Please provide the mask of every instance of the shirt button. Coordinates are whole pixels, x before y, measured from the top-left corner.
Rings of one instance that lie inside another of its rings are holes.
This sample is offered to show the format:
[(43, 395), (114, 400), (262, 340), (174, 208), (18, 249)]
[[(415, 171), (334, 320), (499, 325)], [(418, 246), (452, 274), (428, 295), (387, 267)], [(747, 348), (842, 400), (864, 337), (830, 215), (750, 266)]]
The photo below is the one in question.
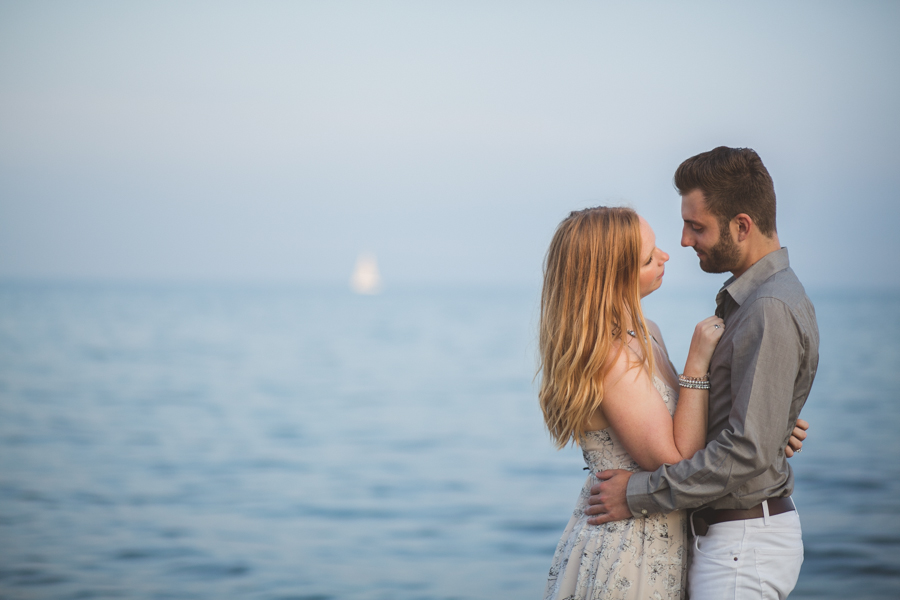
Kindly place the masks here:
[(641, 513), (645, 515), (647, 514), (647, 510), (642, 508)]

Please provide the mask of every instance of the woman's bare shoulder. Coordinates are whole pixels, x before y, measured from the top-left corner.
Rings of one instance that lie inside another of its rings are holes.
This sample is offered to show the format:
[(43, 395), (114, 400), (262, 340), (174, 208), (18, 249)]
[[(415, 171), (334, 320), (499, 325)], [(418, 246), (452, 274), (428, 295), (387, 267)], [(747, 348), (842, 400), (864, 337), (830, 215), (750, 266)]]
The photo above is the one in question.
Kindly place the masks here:
[(617, 384), (623, 380), (625, 375), (631, 373), (631, 377), (627, 377), (628, 381), (639, 380), (643, 371), (643, 362), (635, 350), (629, 345), (617, 340), (612, 343), (609, 355), (610, 364), (610, 368), (606, 375), (605, 379), (606, 385), (613, 385)]
[(661, 341), (662, 337), (661, 331), (658, 325), (653, 321), (649, 319), (645, 319), (646, 324), (648, 329), (652, 335), (654, 335), (657, 339)]

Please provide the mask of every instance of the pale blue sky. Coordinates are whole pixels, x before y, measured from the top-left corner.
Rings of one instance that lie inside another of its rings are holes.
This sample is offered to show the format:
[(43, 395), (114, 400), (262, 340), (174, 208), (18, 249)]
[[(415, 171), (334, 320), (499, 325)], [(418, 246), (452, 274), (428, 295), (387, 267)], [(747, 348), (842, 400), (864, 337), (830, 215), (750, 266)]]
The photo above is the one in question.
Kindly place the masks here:
[(387, 290), (393, 284), (427, 282), (537, 282), (547, 243), (557, 223), (570, 210), (596, 204), (630, 204), (647, 217), (671, 256), (667, 285), (717, 284), (724, 278), (700, 273), (693, 252), (679, 248), (679, 200), (670, 181), (681, 160), (718, 145), (755, 147), (773, 175), (779, 200), (779, 232), (802, 279), (811, 285), (866, 284), (900, 287), (895, 229), (900, 217), (900, 2), (611, 3), (601, 2), (359, 2), (173, 3), (155, 2), (5, 2), (0, 3), (0, 277), (130, 280), (345, 282), (360, 250), (377, 254)]

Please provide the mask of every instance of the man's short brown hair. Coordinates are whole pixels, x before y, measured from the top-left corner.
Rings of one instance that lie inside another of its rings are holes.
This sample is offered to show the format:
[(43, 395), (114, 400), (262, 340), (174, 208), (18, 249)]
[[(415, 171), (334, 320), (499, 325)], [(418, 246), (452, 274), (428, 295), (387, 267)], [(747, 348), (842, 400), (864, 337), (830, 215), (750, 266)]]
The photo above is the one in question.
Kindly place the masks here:
[(716, 216), (721, 227), (725, 227), (737, 214), (744, 213), (749, 215), (762, 234), (771, 237), (776, 231), (776, 198), (772, 179), (757, 153), (750, 148), (732, 148), (721, 146), (685, 160), (676, 171), (673, 183), (682, 196), (699, 189), (705, 197), (707, 209)]

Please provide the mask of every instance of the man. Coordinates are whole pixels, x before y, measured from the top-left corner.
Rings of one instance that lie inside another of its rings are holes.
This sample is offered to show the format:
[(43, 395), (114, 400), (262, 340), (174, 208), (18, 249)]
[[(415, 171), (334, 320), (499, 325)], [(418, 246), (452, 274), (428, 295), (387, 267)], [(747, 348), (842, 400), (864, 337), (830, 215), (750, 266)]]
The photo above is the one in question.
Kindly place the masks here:
[(775, 224), (775, 195), (772, 179), (754, 150), (720, 147), (685, 160), (675, 172), (675, 185), (682, 197), (682, 246), (694, 248), (704, 272), (732, 272), (717, 296), (717, 315), (724, 319), (726, 329), (711, 360), (707, 446), (689, 459), (652, 472), (604, 471), (598, 475), (602, 482), (593, 487), (588, 510), (591, 525), (654, 513), (702, 507), (690, 517), (696, 535), (687, 585), (692, 600), (735, 598), (786, 598), (796, 583), (803, 557), (800, 522), (790, 496), (794, 478), (784, 450), (814, 379), (818, 361), (818, 332), (814, 308), (789, 264), (787, 249), (780, 247)]

